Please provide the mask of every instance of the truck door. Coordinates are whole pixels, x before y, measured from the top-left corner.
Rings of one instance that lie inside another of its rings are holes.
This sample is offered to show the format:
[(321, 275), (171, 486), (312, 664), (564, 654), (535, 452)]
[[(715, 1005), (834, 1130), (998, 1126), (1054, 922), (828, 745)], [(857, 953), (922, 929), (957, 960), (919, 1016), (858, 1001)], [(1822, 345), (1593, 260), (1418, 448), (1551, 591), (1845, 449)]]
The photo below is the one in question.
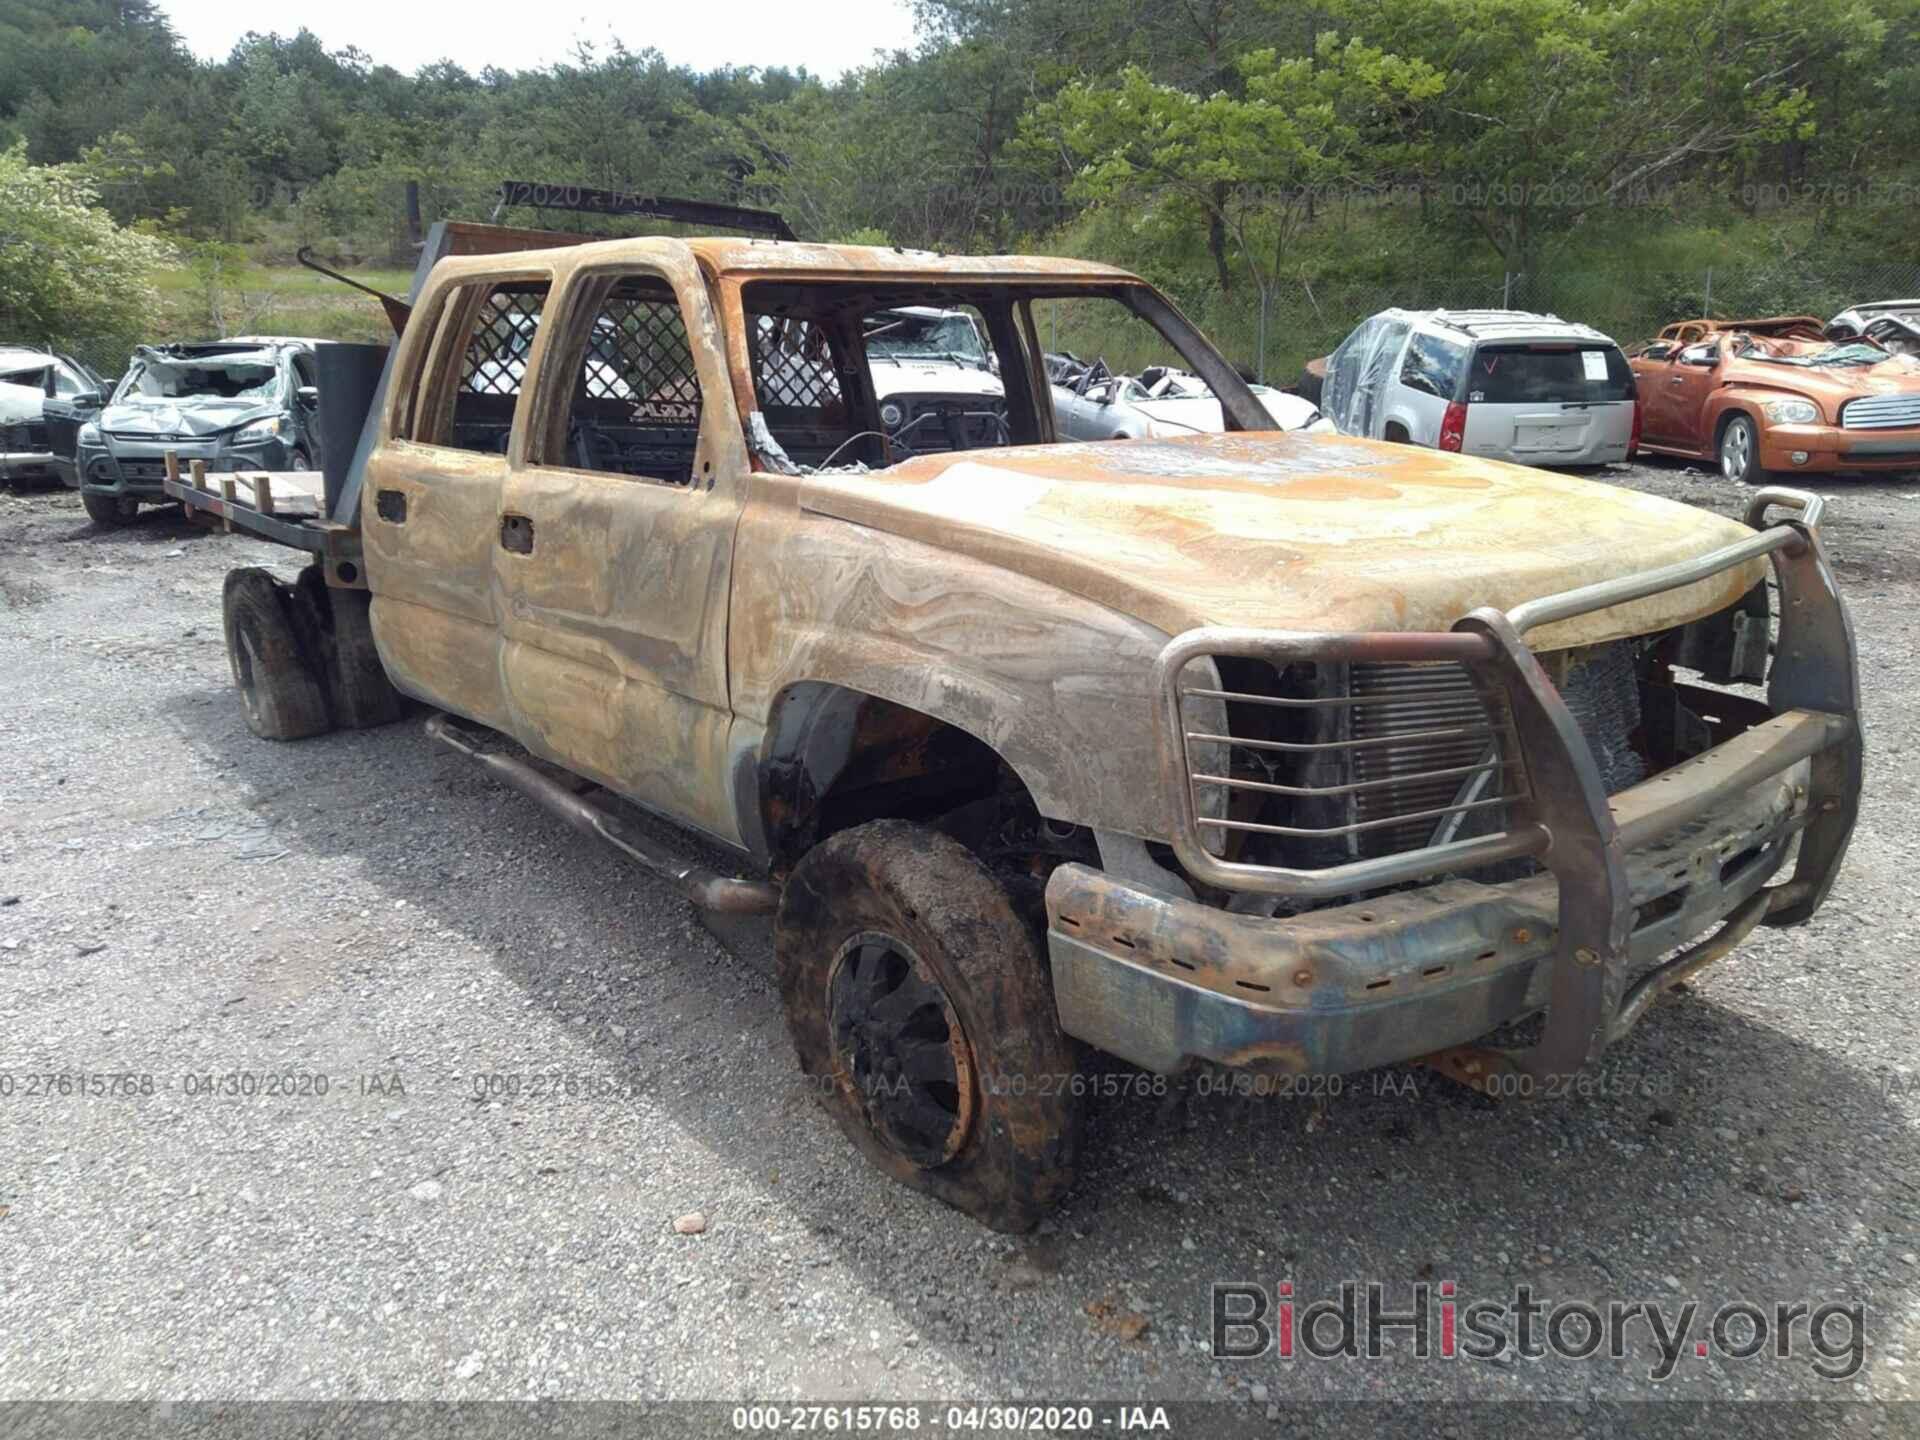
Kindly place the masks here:
[(726, 779), (726, 739), (731, 719), (726, 666), (726, 634), (733, 542), (748, 465), (716, 318), (697, 264), (685, 247), (663, 243), (658, 260), (582, 263), (561, 284), (526, 420), (517, 430), (491, 564), (501, 605), (501, 676), (513, 734), (530, 750), (677, 820), (731, 843), (740, 839)]
[(422, 298), (405, 336), (385, 420), (388, 434), (370, 455), (362, 494), (361, 524), (376, 644), (389, 674), (402, 691), (495, 728), (509, 728), (499, 666), (500, 620), (494, 573), (508, 446), (533, 344), (552, 284), (548, 273), (462, 279), (457, 273)]

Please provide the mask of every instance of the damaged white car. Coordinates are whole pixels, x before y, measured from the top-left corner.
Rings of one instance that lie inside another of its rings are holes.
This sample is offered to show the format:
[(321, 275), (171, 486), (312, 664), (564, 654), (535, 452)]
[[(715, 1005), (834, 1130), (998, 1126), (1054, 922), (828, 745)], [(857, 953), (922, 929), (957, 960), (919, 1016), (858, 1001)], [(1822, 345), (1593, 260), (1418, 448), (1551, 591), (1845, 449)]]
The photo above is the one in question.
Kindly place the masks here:
[[(1114, 375), (1102, 360), (1086, 363), (1067, 352), (1046, 355), (1057, 429), (1063, 438), (1094, 440), (1167, 437), (1196, 433), (1220, 433), (1224, 428), (1220, 401), (1202, 379), (1185, 371), (1163, 366), (1148, 367), (1136, 375)], [(1328, 431), (1334, 428), (1310, 400), (1259, 384), (1248, 385), (1280, 430)]]

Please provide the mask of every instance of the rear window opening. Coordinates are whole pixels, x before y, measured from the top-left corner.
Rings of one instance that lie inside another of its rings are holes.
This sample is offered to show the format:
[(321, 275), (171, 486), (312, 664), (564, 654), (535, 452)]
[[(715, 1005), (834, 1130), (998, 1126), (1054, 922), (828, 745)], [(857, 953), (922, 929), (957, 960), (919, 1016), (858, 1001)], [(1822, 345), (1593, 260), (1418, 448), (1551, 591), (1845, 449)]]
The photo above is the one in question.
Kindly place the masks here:
[(1636, 395), (1631, 369), (1617, 345), (1531, 343), (1481, 346), (1473, 357), (1467, 383), (1466, 401), (1475, 404), (1588, 403), (1631, 401)]

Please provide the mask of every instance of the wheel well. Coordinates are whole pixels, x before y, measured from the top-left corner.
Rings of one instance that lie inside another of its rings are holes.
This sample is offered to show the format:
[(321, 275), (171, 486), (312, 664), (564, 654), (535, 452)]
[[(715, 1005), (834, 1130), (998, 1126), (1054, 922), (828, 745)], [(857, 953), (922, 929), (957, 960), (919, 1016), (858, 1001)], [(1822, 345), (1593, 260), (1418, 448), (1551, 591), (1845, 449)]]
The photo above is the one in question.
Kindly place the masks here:
[(1739, 416), (1748, 419), (1754, 426), (1757, 434), (1759, 427), (1757, 419), (1741, 405), (1728, 405), (1716, 420), (1713, 436), (1715, 450), (1717, 451), (1726, 430), (1734, 417)]
[(1384, 431), (1384, 439), (1388, 441), (1404, 443), (1410, 441), (1410, 433), (1404, 425), (1396, 421), (1389, 421), (1386, 425)]
[(1033, 805), (1025, 787), (990, 746), (960, 728), (909, 707), (843, 687), (808, 682), (791, 687), (779, 696), (763, 753), (756, 759), (759, 818), (771, 869), (782, 874), (818, 842), (841, 830), (881, 818), (930, 821), (1012, 790), (1029, 809)]
[(1041, 932), (1045, 927), (1044, 890), (1054, 866), (1070, 861), (1099, 866), (1101, 850), (1091, 829), (1044, 818), (1021, 776), (991, 746), (966, 730), (904, 705), (841, 686), (803, 681), (777, 696), (761, 752), (739, 759), (753, 774), (736, 773), (743, 831), (774, 877), (783, 879), (809, 850), (833, 834), (878, 819), (907, 819), (941, 831), (969, 848), (995, 875), (1019, 913)]

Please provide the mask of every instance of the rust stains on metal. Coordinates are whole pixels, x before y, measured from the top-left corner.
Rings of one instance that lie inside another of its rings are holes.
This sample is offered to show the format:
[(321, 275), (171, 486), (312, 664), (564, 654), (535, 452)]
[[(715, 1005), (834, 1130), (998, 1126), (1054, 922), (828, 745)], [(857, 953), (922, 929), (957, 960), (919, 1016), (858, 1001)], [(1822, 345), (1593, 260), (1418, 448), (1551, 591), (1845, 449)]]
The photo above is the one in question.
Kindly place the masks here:
[[(1289, 434), (1226, 434), (929, 456), (875, 474), (810, 477), (801, 491), (802, 509), (950, 548), (1070, 591), (1171, 633), (1206, 624), (1356, 631), (1444, 630), (1477, 606), (1505, 607), (1615, 576), (1625, 554), (1641, 569), (1683, 560), (1750, 534), (1737, 522), (1663, 499), (1492, 461), (1436, 456), (1401, 446), (1344, 437)], [(1692, 585), (1540, 629), (1531, 641), (1545, 651), (1658, 631), (1729, 605), (1762, 577), (1765, 562), (1757, 561)]]

